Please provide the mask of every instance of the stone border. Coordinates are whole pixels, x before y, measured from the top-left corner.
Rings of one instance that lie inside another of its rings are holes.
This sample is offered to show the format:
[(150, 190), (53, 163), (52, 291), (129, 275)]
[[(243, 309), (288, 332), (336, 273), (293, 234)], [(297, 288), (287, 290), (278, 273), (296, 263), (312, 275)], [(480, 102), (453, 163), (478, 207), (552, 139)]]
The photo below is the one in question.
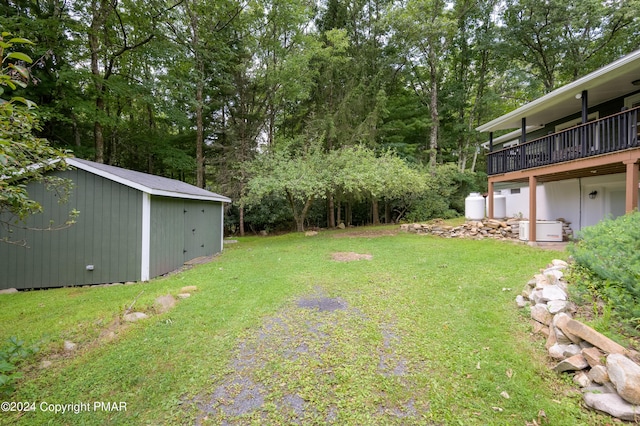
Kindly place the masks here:
[[(517, 218), (508, 218), (504, 220), (492, 219), (486, 218), (482, 220), (468, 220), (464, 223), (458, 226), (447, 225), (442, 219), (435, 219), (428, 223), (424, 223), (402, 224), (400, 228), (402, 231), (420, 234), (429, 234), (449, 238), (492, 239), (519, 241), (525, 243), (527, 242), (519, 240), (519, 225), (521, 221), (527, 219)], [(556, 219), (563, 223), (563, 241), (567, 241), (572, 237), (573, 233), (570, 227), (570, 223), (563, 218)]]
[(526, 284), (521, 294), (516, 297), (517, 306), (524, 309), (529, 306), (533, 331), (545, 335), (547, 340), (545, 346), (550, 357), (558, 362), (553, 368), (558, 373), (573, 374), (573, 381), (582, 388), (584, 402), (588, 407), (626, 421), (640, 421), (640, 366), (636, 363), (640, 358), (639, 354), (622, 346), (588, 326), (571, 318), (572, 305), (568, 299), (568, 284), (563, 278), (567, 263), (561, 260), (553, 260), (550, 265)]

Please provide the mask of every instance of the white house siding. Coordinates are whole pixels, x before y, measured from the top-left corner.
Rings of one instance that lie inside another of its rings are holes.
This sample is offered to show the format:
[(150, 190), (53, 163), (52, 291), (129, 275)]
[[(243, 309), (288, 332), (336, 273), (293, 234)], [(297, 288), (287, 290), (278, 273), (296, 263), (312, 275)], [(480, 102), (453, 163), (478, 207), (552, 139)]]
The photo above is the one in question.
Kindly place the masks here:
[[(619, 174), (566, 180), (546, 183), (537, 186), (537, 220), (552, 220), (563, 218), (570, 222), (572, 230), (577, 231), (584, 227), (594, 225), (604, 218), (615, 218), (625, 214), (625, 174)], [(529, 205), (529, 187), (520, 187), (518, 193), (512, 189), (504, 189), (499, 192), (506, 197), (506, 212), (509, 217), (528, 217)], [(591, 199), (589, 195), (592, 191), (597, 191), (595, 198)]]

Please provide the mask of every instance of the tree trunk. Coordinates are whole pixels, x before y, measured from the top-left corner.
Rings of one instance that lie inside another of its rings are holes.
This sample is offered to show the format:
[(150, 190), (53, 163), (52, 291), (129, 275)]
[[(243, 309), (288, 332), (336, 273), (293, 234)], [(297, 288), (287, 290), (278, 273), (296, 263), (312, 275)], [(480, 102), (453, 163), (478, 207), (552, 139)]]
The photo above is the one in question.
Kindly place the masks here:
[[(203, 83), (201, 79), (197, 84), (196, 93), (196, 186), (203, 188), (205, 187), (204, 160), (203, 148), (204, 146), (204, 136), (203, 113)], [(203, 71), (203, 66), (199, 62), (198, 67), (199, 71)]]
[[(94, 123), (94, 131), (95, 153), (95, 161), (99, 163), (104, 163), (104, 143), (103, 128), (101, 123), (97, 119)], [(97, 110), (99, 111), (100, 109), (98, 106)]]
[(334, 198), (333, 194), (329, 193), (328, 196), (327, 200), (328, 200), (327, 204), (328, 214), (327, 227), (330, 228), (335, 228), (336, 226), (335, 209), (334, 202)]
[(105, 107), (104, 98), (105, 87), (99, 64), (101, 45), (99, 35), (106, 21), (107, 9), (106, 2), (102, 0), (95, 0), (91, 2), (92, 19), (88, 36), (90, 55), (90, 61), (91, 71), (96, 92), (96, 116), (94, 120), (95, 161), (99, 163), (104, 163), (104, 142), (103, 127), (101, 122)]
[(392, 223), (391, 210), (391, 204), (389, 201), (385, 201), (385, 224), (389, 224)]
[(199, 38), (199, 18), (196, 12), (190, 6), (189, 1), (185, 1), (185, 7), (186, 11), (189, 15), (191, 30), (191, 47), (194, 57), (196, 72), (196, 104), (195, 108), (196, 122), (196, 187), (205, 188), (204, 169), (204, 158), (203, 154), (204, 138), (203, 111), (203, 107), (204, 97), (203, 93), (204, 89), (204, 64), (200, 53)]
[(438, 99), (438, 77), (437, 73), (438, 59), (435, 54), (435, 51), (432, 45), (429, 52), (430, 82), (430, 101), (431, 125), (429, 151), (429, 169), (432, 174), (435, 173), (437, 158), (439, 124)]
[(378, 199), (374, 197), (372, 200), (372, 207), (373, 225), (380, 225), (379, 214), (379, 204)]
[(245, 235), (244, 216), (244, 208), (245, 207), (241, 206), (239, 208), (239, 232), (240, 236), (244, 236)]

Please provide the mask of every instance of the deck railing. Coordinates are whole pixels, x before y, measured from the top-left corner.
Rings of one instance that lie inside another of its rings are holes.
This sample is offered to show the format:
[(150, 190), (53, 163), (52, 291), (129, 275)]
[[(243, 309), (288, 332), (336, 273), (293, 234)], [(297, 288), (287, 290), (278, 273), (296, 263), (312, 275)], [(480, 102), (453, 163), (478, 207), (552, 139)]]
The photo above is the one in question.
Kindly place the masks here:
[(638, 117), (639, 107), (577, 126), (511, 147), (488, 153), (487, 162), (487, 175), (499, 174), (553, 164), (591, 156), (614, 152), (640, 146), (638, 132), (639, 128)]

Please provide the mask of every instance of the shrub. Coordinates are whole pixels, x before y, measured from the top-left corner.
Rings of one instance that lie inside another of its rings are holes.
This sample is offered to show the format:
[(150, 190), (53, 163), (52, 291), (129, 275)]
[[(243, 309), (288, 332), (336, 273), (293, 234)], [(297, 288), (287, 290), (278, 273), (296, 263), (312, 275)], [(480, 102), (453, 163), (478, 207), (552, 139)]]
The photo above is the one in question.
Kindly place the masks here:
[(465, 197), (471, 192), (478, 189), (478, 185), (475, 181), (476, 177), (475, 173), (468, 171), (461, 172), (454, 164), (438, 165), (433, 175), (429, 175), (428, 189), (414, 203), (409, 209), (406, 215), (406, 220), (412, 222), (418, 222), (436, 218), (441, 218), (445, 219), (461, 216), (464, 212)]
[(38, 351), (38, 348), (34, 347), (29, 348), (24, 345), (24, 341), (19, 340), (15, 337), (9, 338), (5, 347), (0, 349), (0, 397), (8, 397), (15, 391), (15, 384), (22, 374), (16, 371), (18, 364)]
[(594, 289), (603, 299), (614, 307), (615, 314), (622, 320), (637, 324), (640, 318), (640, 213), (635, 213), (622, 216), (614, 220), (608, 219), (594, 226), (585, 228), (578, 233), (575, 243), (568, 247), (569, 251), (580, 266), (590, 271), (596, 279), (592, 285)]

